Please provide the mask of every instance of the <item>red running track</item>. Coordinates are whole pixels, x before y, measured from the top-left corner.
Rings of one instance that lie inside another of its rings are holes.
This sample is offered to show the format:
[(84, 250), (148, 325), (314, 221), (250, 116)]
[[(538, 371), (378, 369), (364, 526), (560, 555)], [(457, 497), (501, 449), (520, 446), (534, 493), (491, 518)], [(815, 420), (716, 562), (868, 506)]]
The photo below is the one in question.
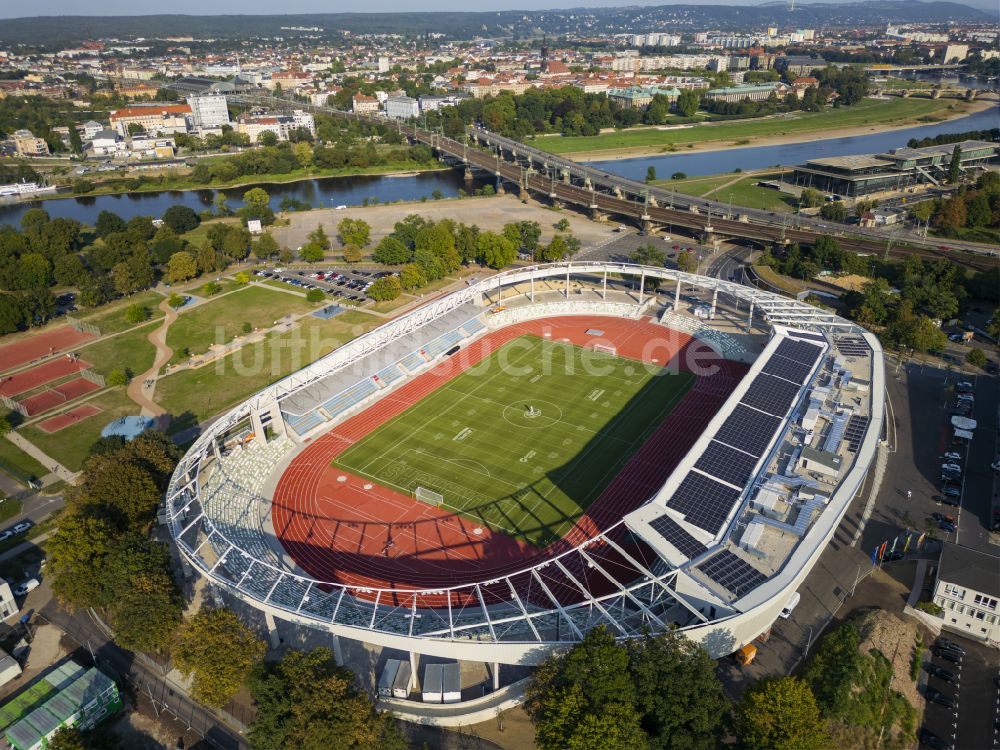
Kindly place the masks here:
[[(272, 522), (281, 544), (303, 570), (320, 580), (371, 588), (443, 588), (497, 578), (564, 551), (618, 522), (622, 516), (642, 504), (660, 487), (748, 368), (745, 364), (724, 360), (700, 341), (649, 321), (593, 316), (570, 316), (524, 322), (490, 333), (314, 440), (292, 461), (279, 480), (272, 502)], [(614, 344), (619, 355), (699, 374), (704, 367), (715, 365), (713, 373), (700, 375), (690, 390), (563, 539), (541, 549), (446, 510), (436, 508), (332, 466), (333, 459), (345, 449), (490, 354), (505, 343), (527, 332), (585, 346), (597, 342)], [(601, 338), (586, 334), (587, 329), (600, 329)], [(422, 606), (441, 606), (422, 597)]]
[(79, 344), (94, 338), (91, 334), (81, 332), (67, 324), (43, 333), (33, 335), (0, 347), (0, 369), (7, 369), (31, 362), (37, 359), (74, 348)]
[(63, 356), (46, 362), (46, 363), (12, 375), (0, 377), (0, 396), (12, 397), (36, 388), (47, 383), (88, 368), (91, 366), (82, 360), (67, 356)]

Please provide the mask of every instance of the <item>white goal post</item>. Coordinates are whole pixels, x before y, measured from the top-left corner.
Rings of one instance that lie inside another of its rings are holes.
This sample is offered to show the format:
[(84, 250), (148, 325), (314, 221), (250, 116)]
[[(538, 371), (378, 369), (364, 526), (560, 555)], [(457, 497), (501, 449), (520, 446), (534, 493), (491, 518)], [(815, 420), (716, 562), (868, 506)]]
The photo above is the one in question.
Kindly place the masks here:
[(608, 344), (594, 343), (591, 348), (595, 351), (607, 354), (613, 356), (617, 356), (617, 350), (614, 345)]
[(414, 491), (414, 495), (415, 499), (435, 507), (440, 507), (444, 504), (444, 499), (442, 494), (436, 492), (426, 488), (418, 486)]

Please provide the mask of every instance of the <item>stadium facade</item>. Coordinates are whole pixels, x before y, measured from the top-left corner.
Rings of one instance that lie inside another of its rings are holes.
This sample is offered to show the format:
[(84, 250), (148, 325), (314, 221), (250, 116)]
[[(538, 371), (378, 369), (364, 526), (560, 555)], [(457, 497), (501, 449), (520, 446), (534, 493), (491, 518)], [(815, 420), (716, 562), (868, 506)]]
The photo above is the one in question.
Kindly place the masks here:
[[(173, 538), (185, 559), (203, 576), (265, 613), (355, 640), (422, 655), (479, 662), (530, 665), (578, 641), (590, 629), (601, 624), (623, 639), (674, 628), (703, 644), (714, 657), (726, 656), (766, 632), (820, 557), (859, 488), (878, 448), (884, 415), (884, 372), (881, 347), (873, 334), (827, 311), (795, 300), (726, 281), (667, 269), (599, 262), (543, 265), (503, 272), (467, 285), (374, 329), (243, 402), (214, 423), (187, 452), (171, 478), (165, 510)], [(642, 504), (584, 538), (498, 575), (452, 585), (446, 575), (423, 586), (361, 583), (346, 575), (329, 581), (308, 576), (287, 556), (266, 523), (274, 488), (293, 456), (313, 440), (490, 331), (539, 318), (567, 315), (637, 319), (652, 316), (667, 329), (679, 330), (729, 356), (742, 356), (752, 364), (663, 483)], [(752, 352), (721, 324), (724, 311), (729, 326), (756, 327), (763, 350)], [(649, 279), (658, 279), (660, 294), (643, 292)], [(699, 315), (681, 310), (693, 293)]]

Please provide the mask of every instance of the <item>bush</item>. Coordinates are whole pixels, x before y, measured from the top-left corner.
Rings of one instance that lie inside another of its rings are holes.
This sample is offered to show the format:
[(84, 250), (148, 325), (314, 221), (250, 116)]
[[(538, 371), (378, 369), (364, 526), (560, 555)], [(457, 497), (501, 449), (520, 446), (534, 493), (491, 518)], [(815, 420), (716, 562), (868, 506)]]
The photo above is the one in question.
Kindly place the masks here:
[(299, 253), (301, 260), (312, 263), (321, 262), (324, 258), (324, 250), (320, 245), (314, 242), (309, 242), (300, 249)]
[(185, 298), (181, 295), (177, 293), (172, 293), (168, 299), (169, 306), (176, 309), (184, 305), (185, 303)]
[(398, 298), (402, 292), (401, 284), (399, 278), (395, 276), (386, 276), (375, 281), (369, 289), (368, 293), (371, 298), (377, 301), (389, 301)]
[(213, 296), (221, 291), (221, 286), (219, 283), (212, 281), (204, 284), (201, 291), (206, 296)]
[(975, 367), (982, 368), (987, 364), (988, 359), (984, 351), (977, 348), (972, 348), (967, 354), (965, 359), (967, 363)]
[(136, 303), (128, 306), (125, 311), (125, 317), (126, 321), (132, 324), (136, 324), (148, 320), (151, 314), (148, 307)]
[(687, 175), (683, 172), (676, 172), (671, 175), (671, 180), (681, 180), (686, 179)]
[(253, 327), (251, 323), (244, 321), (241, 326), (241, 330), (243, 334), (248, 334), (253, 331)]
[(931, 601), (920, 601), (915, 606), (916, 609), (933, 615), (938, 616), (942, 613), (942, 607)]
[(306, 294), (306, 300), (310, 302), (322, 302), (325, 298), (324, 292), (320, 289), (309, 289)]
[(72, 189), (73, 194), (79, 195), (90, 192), (95, 188), (94, 183), (89, 180), (83, 179), (79, 179), (74, 182)]
[(116, 387), (125, 386), (131, 381), (132, 373), (126, 368), (116, 368), (109, 373), (106, 380), (107, 386)]

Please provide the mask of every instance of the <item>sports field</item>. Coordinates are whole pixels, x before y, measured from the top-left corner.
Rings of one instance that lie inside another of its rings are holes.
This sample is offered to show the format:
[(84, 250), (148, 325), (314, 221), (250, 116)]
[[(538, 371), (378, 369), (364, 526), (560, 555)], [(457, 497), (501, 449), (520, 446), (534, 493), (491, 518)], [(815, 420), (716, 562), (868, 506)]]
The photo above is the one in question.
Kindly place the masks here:
[(338, 454), (333, 465), (408, 494), (420, 486), (443, 495), (444, 507), (540, 547), (562, 538), (694, 383), (690, 373), (669, 373), (629, 359), (527, 334), (507, 343), (482, 363), (465, 372)]

